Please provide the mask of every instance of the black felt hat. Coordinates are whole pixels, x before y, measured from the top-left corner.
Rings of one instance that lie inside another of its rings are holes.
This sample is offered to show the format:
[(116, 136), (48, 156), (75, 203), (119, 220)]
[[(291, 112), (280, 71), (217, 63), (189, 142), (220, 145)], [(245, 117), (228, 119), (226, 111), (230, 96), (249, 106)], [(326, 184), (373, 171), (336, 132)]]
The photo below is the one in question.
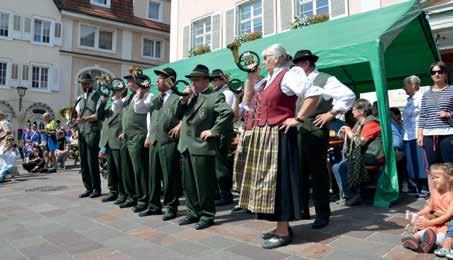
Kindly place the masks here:
[(168, 67), (161, 70), (154, 70), (154, 73), (159, 76), (159, 75), (163, 75), (166, 78), (170, 78), (174, 82), (176, 81), (177, 75), (175, 71), (171, 68)]
[(186, 77), (190, 79), (194, 77), (199, 77), (210, 78), (209, 68), (204, 65), (200, 64), (198, 64), (192, 71), (190, 74), (185, 76)]
[(86, 74), (83, 74), (79, 80), (79, 83), (93, 83), (94, 81), (90, 74), (88, 73), (84, 73)]
[(302, 60), (309, 60), (313, 61), (314, 64), (319, 58), (317, 55), (311, 54), (313, 53), (309, 50), (300, 50), (296, 52), (292, 61), (295, 63)]

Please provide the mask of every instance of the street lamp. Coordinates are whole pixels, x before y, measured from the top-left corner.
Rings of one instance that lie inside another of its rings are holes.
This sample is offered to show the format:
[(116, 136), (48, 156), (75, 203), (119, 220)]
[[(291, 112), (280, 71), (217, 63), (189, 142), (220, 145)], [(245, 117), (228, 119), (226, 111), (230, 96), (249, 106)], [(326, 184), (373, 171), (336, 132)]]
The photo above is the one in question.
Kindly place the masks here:
[(27, 90), (27, 88), (23, 86), (18, 86), (16, 87), (19, 97), (19, 112), (21, 112), (22, 108), (22, 99), (25, 95)]

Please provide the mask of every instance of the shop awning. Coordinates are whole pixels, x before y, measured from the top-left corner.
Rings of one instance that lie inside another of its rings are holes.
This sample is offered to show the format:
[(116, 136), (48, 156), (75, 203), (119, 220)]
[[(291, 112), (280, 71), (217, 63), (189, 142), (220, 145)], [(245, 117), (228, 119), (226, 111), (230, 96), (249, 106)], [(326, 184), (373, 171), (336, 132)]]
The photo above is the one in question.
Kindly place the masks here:
[[(439, 59), (439, 54), (432, 36), (426, 15), (417, 0), (407, 2), (347, 17), (288, 31), (243, 44), (239, 51), (252, 50), (259, 53), (272, 44), (279, 43), (288, 49), (291, 54), (301, 49), (309, 49), (320, 57), (317, 65), (319, 69), (335, 76), (358, 94), (365, 92), (375, 91), (377, 95), (380, 115), (389, 115), (389, 110), (387, 90), (401, 87), (403, 78), (409, 75), (415, 74), (419, 76), (424, 84), (429, 84), (428, 68), (431, 63)], [(395, 159), (393, 147), (390, 120), (389, 116), (381, 116), (382, 132), (386, 162), (384, 174), (379, 178), (375, 200), (375, 206), (386, 207), (398, 199), (399, 193)], [(221, 68), (225, 72), (231, 74), (232, 78), (246, 79), (246, 74), (238, 69), (234, 63), (230, 50), (223, 49), (160, 66), (157, 68), (170, 67), (176, 70), (180, 80), (198, 64), (205, 64), (211, 69)], [(153, 72), (154, 68), (144, 70), (154, 81), (155, 76)]]

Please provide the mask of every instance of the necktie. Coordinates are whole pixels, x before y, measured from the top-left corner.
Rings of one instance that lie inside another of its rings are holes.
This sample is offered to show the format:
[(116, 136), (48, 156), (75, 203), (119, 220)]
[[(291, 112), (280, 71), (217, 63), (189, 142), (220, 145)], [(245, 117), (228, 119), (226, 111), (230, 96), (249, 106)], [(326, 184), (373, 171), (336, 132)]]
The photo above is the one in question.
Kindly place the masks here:
[(159, 102), (160, 106), (162, 106), (164, 102), (164, 100), (166, 93), (165, 92), (161, 92), (159, 95)]

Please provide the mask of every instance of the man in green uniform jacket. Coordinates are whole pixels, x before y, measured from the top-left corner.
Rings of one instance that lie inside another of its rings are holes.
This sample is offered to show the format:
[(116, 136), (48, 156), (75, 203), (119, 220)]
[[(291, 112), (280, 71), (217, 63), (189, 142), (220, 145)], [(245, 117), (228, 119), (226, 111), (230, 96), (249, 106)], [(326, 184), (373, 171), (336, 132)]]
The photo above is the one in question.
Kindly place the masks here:
[[(121, 146), (121, 142), (118, 137), (121, 132), (121, 126), (120, 113), (115, 113), (113, 112), (111, 103), (107, 104), (109, 97), (104, 95), (101, 98), (101, 107), (105, 107), (102, 111), (100, 108), (98, 118), (103, 121), (102, 126), (100, 143), (99, 145), (101, 149), (104, 147), (106, 152), (107, 157), (108, 179), (109, 195), (103, 198), (101, 202), (117, 201), (117, 203), (124, 203), (126, 196), (121, 177), (120, 179), (121, 165), (120, 150)], [(122, 79), (113, 79), (111, 89), (112, 87), (114, 99), (121, 99), (126, 90), (125, 84)]]
[(233, 112), (229, 106), (225, 101), (225, 97), (222, 93), (214, 92), (209, 87), (209, 81), (210, 77), (209, 70), (205, 65), (197, 65), (187, 78), (191, 79), (193, 84), (191, 88), (186, 88), (185, 92), (189, 94), (183, 97), (178, 105), (177, 117), (182, 119), (178, 149), (182, 156), (182, 183), (186, 199), (187, 213), (186, 217), (180, 221), (179, 225), (184, 225), (196, 223), (194, 227), (197, 230), (206, 228), (212, 225), (214, 221), (215, 211), (215, 195), (217, 188), (217, 181), (215, 171), (215, 158), (217, 151), (217, 145), (219, 136), (223, 133), (227, 123), (232, 120)]
[(82, 174), (82, 178), (86, 191), (79, 195), (80, 198), (89, 197), (93, 198), (101, 196), (101, 182), (100, 178), (98, 157), (99, 149), (99, 143), (101, 124), (97, 117), (97, 111), (100, 105), (100, 94), (93, 89), (93, 80), (89, 74), (84, 74), (79, 82), (81, 83), (84, 93), (79, 98), (76, 108), (78, 115), (76, 121), (75, 120), (77, 130), (79, 133), (79, 150)]
[(143, 216), (161, 214), (162, 210), (161, 198), (161, 183), (163, 183), (163, 206), (165, 210), (163, 218), (164, 221), (176, 218), (179, 202), (179, 198), (181, 187), (181, 179), (180, 170), (177, 163), (181, 157), (177, 149), (180, 122), (175, 116), (180, 97), (173, 93), (171, 88), (176, 79), (176, 72), (170, 68), (164, 69), (155, 71), (157, 76), (156, 84), (159, 91), (159, 95), (151, 100), (150, 109), (150, 119), (148, 125), (148, 135), (145, 143), (145, 147), (149, 147), (149, 163), (150, 169), (149, 192), (149, 199), (148, 210), (140, 213), (139, 216)]

